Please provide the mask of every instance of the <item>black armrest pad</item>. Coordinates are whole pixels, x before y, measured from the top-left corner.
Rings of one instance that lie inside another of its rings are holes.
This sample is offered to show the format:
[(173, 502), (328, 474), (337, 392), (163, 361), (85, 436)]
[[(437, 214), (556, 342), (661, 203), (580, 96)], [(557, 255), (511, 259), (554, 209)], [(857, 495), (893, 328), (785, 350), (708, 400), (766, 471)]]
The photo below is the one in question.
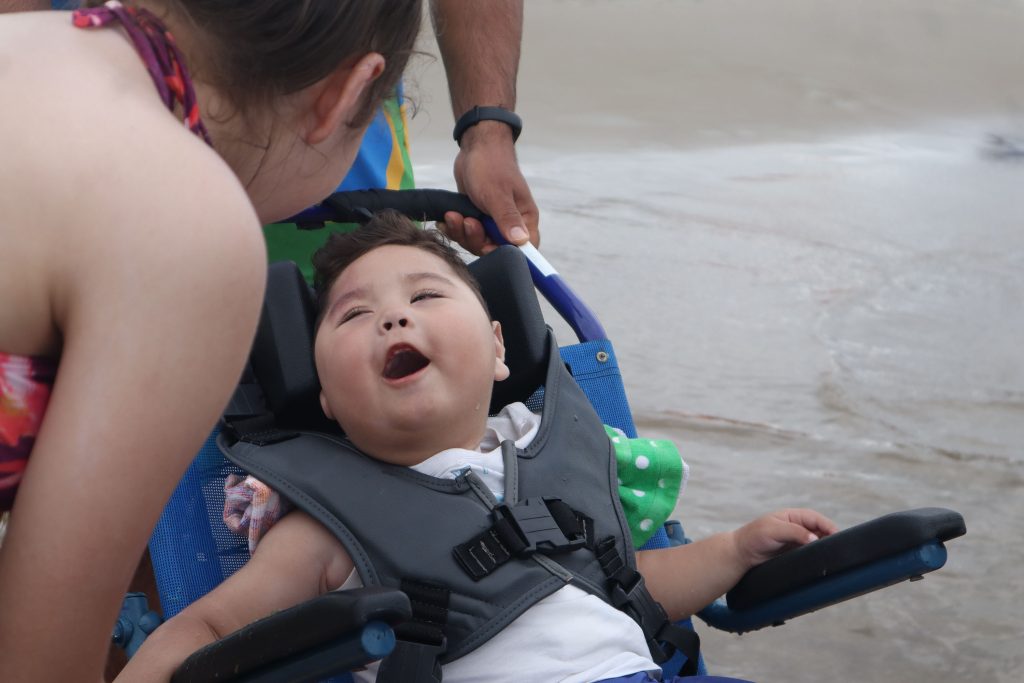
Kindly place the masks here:
[(259, 620), (191, 654), (173, 674), (172, 683), (227, 679), (325, 643), (352, 635), (370, 621), (382, 621), (392, 625), (411, 618), (411, 607), (407, 596), (400, 591), (375, 587), (331, 592)]
[(822, 578), (864, 565), (904, 551), (910, 550), (933, 540), (944, 541), (963, 535), (966, 531), (964, 519), (958, 512), (942, 508), (921, 508), (886, 515), (849, 528), (781, 555), (750, 570), (726, 596), (728, 606), (733, 609), (746, 609), (756, 604), (785, 594)]

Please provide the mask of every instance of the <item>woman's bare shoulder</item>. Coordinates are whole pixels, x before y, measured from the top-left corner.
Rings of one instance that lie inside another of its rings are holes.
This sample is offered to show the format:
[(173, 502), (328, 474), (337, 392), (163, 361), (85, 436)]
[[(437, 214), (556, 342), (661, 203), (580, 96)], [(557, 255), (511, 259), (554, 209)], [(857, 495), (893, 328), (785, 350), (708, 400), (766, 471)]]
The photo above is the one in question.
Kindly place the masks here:
[(0, 85), (7, 101), (20, 103), (17, 107), (0, 107), (0, 145), (5, 160), (0, 166), (0, 243), (5, 245), (0, 256), (0, 296), (10, 291), (33, 292), (33, 297), (13, 297), (16, 305), (0, 318), (19, 334), (1, 336), (7, 347), (49, 353), (54, 345), (54, 327), (82, 297), (110, 298), (142, 281), (186, 281), (213, 288), (236, 285), (257, 291), (265, 272), (265, 254), (258, 219), (241, 183), (223, 160), (164, 109), (129, 43), (116, 31), (79, 32), (49, 20), (23, 20), (12, 29), (7, 17), (0, 15)]
[[(0, 181), (6, 190), (0, 204), (9, 226), (29, 225), (35, 234), (49, 229), (64, 232), (64, 219), (74, 221), (81, 232), (129, 230), (141, 220), (158, 231), (162, 222), (178, 224), (207, 215), (225, 222), (256, 222), (251, 205), (234, 173), (214, 151), (184, 127), (179, 118), (165, 108), (131, 44), (116, 30), (85, 31), (72, 28), (64, 17), (25, 20), (26, 29), (13, 32), (10, 43), (0, 48), (0, 63), (17, 64), (0, 71), (0, 86), (9, 100), (20, 102), (18, 107), (0, 107), (0, 141), (7, 163), (0, 165)], [(37, 210), (44, 203), (52, 220), (40, 223)], [(26, 34), (34, 32), (51, 40), (27, 40)]]

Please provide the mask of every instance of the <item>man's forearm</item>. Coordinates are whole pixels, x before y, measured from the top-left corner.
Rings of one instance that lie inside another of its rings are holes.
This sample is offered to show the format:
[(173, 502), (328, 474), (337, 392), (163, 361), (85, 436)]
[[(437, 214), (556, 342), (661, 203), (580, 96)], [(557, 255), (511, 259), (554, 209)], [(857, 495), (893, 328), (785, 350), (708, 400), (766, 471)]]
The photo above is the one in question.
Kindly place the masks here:
[(514, 109), (516, 102), (516, 84), (522, 34), (523, 0), (431, 0), (432, 18), (448, 81), (453, 112), (456, 119), (475, 105), (496, 106)]

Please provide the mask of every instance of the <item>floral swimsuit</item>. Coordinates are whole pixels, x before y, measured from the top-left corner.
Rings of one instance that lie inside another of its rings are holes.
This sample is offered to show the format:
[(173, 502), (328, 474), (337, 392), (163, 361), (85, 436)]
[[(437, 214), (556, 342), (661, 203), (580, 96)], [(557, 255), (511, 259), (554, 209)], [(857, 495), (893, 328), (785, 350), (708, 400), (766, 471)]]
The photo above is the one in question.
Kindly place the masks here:
[[(17, 488), (27, 466), (28, 458), (41, 424), (56, 373), (56, 361), (52, 359), (14, 355), (0, 352), (0, 513), (12, 507)], [(184, 65), (184, 60), (173, 38), (157, 17), (143, 8), (124, 7), (118, 0), (111, 0), (100, 7), (77, 10), (71, 13), (73, 25), (82, 29), (98, 28), (119, 23), (136, 49), (149, 72), (164, 104), (172, 111), (181, 111), (184, 125), (208, 144), (212, 144), (208, 133), (200, 117), (193, 86)]]
[(27, 464), (27, 459), (39, 430), (55, 376), (56, 365), (51, 359), (12, 355), (0, 352), (0, 511), (8, 510), (12, 506), (16, 490)]

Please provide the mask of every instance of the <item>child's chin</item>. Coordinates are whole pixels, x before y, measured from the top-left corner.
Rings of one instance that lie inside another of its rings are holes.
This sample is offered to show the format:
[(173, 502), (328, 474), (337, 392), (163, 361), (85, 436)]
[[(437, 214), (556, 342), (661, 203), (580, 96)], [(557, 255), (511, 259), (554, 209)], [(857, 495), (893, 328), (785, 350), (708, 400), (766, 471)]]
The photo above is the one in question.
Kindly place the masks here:
[(398, 397), (392, 402), (389, 421), (394, 429), (406, 432), (430, 431), (446, 421), (444, 416), (440, 415), (436, 402), (429, 396), (415, 396)]

